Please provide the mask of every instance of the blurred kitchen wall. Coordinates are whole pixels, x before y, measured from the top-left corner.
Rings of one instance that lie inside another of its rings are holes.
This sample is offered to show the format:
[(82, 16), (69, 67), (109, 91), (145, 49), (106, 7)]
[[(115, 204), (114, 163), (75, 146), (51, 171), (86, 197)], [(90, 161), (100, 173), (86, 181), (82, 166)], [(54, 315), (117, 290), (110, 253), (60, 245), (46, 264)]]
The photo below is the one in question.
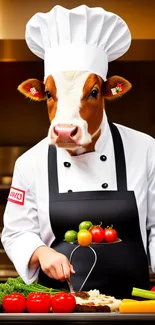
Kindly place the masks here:
[(133, 39), (155, 39), (155, 0), (87, 0), (83, 1), (77, 0), (61, 0), (57, 1), (51, 0), (29, 0), (25, 1), (19, 0), (0, 0), (0, 38), (9, 39), (24, 39), (25, 25), (32, 15), (33, 15), (37, 12), (46, 12), (50, 10), (53, 6), (57, 5), (61, 5), (69, 9), (82, 4), (85, 4), (91, 7), (96, 6), (101, 6), (106, 10), (114, 12), (121, 16), (125, 20), (129, 26), (132, 34)]

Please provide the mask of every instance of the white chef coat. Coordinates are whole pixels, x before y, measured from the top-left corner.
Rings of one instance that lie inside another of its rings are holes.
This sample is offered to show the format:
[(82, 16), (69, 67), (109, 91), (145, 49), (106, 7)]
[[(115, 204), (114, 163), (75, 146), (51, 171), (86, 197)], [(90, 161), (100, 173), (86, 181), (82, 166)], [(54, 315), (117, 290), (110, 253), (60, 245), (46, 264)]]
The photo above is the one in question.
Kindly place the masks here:
[[(39, 271), (39, 267), (35, 270), (29, 270), (28, 265), (30, 258), (33, 253), (39, 246), (44, 245), (50, 246), (55, 238), (50, 224), (49, 211), (48, 170), (48, 144), (47, 137), (40, 142), (16, 160), (12, 184), (13, 187), (25, 191), (25, 197), (24, 206), (8, 201), (4, 215), (4, 226), (2, 234), (2, 242), (5, 250), (15, 267), (18, 273), (28, 285), (37, 278)], [(149, 247), (152, 270), (155, 272), (155, 140), (150, 136), (123, 126), (116, 124), (120, 132), (123, 141), (125, 154), (127, 173), (127, 184), (128, 190), (133, 190), (136, 197), (139, 215), (140, 229), (145, 250), (147, 249), (146, 234), (146, 228), (151, 230), (149, 240)], [(112, 190), (117, 190), (114, 153), (112, 137), (105, 113), (101, 129), (101, 134), (95, 145), (95, 151), (77, 156), (70, 156), (66, 150), (61, 148), (57, 148), (57, 160), (59, 192), (77, 191)], [(71, 166), (68, 168), (64, 166), (64, 162), (70, 162)], [(103, 183), (109, 184), (107, 189), (102, 188)], [(100, 158), (104, 154), (107, 158), (104, 162)]]

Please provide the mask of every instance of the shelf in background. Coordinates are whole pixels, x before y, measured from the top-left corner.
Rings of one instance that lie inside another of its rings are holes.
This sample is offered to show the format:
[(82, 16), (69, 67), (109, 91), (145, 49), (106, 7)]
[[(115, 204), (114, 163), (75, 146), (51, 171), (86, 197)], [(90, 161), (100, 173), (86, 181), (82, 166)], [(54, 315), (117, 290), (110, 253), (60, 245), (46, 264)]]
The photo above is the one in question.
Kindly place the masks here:
[(0, 191), (9, 191), (10, 187), (10, 185), (0, 185)]
[[(1, 39), (0, 42), (0, 62), (17, 62), (22, 61), (20, 62), (27, 61), (40, 61), (42, 66), (44, 61), (40, 59), (33, 54), (29, 49), (26, 44), (25, 40), (19, 39), (20, 40), (14, 39), (10, 39), (12, 40), (6, 39)], [(150, 61), (155, 60), (155, 40), (153, 39), (133, 39), (130, 47), (127, 53), (120, 58), (119, 57), (119, 61)]]

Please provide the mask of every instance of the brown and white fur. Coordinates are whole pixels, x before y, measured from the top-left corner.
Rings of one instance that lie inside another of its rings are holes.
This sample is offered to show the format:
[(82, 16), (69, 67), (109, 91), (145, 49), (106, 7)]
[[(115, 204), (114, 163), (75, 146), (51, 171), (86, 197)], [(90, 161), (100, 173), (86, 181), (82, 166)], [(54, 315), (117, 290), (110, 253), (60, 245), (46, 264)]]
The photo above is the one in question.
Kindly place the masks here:
[[(51, 75), (49, 75), (44, 83), (36, 79), (28, 79), (19, 85), (18, 90), (25, 95), (25, 96), (38, 101), (47, 100), (48, 113), (51, 124), (48, 133), (48, 143), (64, 148), (69, 151), (71, 155), (77, 155), (86, 152), (94, 151), (94, 147), (97, 140), (100, 135), (100, 126), (103, 118), (103, 114), (105, 107), (105, 99), (114, 99), (118, 98), (127, 92), (131, 88), (131, 84), (124, 78), (117, 76), (110, 77), (105, 83), (98, 75), (88, 72), (71, 71), (67, 72), (56, 72)], [(112, 89), (116, 89), (117, 85), (121, 85), (121, 89), (115, 94), (112, 93)]]

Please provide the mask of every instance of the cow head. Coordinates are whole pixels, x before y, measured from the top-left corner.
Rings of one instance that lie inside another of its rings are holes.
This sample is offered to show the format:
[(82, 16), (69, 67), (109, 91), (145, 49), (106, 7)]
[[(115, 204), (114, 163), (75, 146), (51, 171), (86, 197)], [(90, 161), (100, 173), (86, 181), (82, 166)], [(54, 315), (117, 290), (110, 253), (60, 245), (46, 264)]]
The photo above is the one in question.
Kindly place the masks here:
[(49, 129), (48, 136), (49, 143), (66, 149), (73, 154), (77, 154), (88, 151), (93, 151), (95, 143), (100, 135), (100, 128), (103, 117), (105, 104), (103, 99), (114, 99), (118, 98), (127, 92), (131, 88), (131, 84), (122, 77), (116, 76), (111, 77), (105, 82), (98, 75), (88, 72), (80, 72), (75, 71), (71, 72), (56, 72), (48, 76), (45, 83), (35, 79), (28, 79), (19, 85), (18, 90), (25, 95), (25, 96), (38, 101), (47, 100), (48, 113), (51, 124)]

